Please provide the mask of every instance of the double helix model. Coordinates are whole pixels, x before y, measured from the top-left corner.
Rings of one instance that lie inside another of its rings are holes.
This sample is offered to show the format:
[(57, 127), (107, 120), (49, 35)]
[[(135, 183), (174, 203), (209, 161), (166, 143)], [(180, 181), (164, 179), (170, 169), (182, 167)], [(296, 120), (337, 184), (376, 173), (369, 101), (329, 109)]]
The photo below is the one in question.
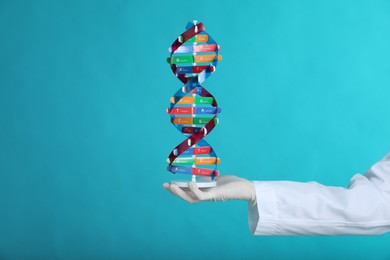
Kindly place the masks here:
[[(218, 121), (217, 115), (222, 111), (218, 106), (216, 99), (201, 84), (216, 70), (217, 62), (223, 58), (218, 54), (220, 47), (206, 32), (203, 24), (194, 21), (189, 23), (186, 28), (187, 30), (178, 37), (169, 49), (170, 56), (167, 60), (173, 72), (180, 81), (184, 84), (174, 95), (171, 99), (170, 106), (166, 112), (170, 115), (171, 122), (178, 130), (186, 136), (185, 140), (174, 148), (166, 161), (169, 163), (168, 170), (173, 173), (188, 174), (192, 175), (192, 181), (196, 181), (196, 176), (206, 176), (212, 178), (208, 185), (202, 187), (215, 186), (214, 178), (218, 175), (217, 164), (221, 163), (214, 150), (204, 139), (214, 128)], [(186, 187), (186, 183), (183, 184), (178, 186)]]

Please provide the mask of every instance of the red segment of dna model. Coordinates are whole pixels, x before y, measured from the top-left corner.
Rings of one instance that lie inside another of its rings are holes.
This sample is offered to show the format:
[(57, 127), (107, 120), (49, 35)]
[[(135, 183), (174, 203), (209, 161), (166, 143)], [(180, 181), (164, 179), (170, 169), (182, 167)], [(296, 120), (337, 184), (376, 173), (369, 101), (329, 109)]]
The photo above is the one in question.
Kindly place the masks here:
[[(214, 96), (207, 91), (201, 84), (204, 81), (215, 71), (218, 61), (223, 58), (218, 54), (220, 47), (206, 32), (203, 24), (194, 21), (189, 23), (186, 28), (187, 30), (178, 37), (169, 49), (171, 55), (167, 60), (170, 65), (173, 72), (180, 81), (184, 84), (174, 95), (171, 99), (170, 108), (167, 109), (167, 113), (170, 114), (171, 122), (180, 132), (186, 136), (186, 139), (174, 148), (167, 160), (168, 164), (168, 171), (174, 173), (187, 174), (192, 175), (192, 181), (197, 182), (198, 187), (211, 187), (216, 185), (214, 178), (219, 175), (217, 167), (220, 161), (214, 150), (204, 139), (214, 128), (218, 121), (218, 115), (221, 111)], [(173, 181), (181, 187), (188, 187), (188, 181)], [(202, 181), (196, 180), (196, 176), (201, 176), (210, 177), (210, 180)]]

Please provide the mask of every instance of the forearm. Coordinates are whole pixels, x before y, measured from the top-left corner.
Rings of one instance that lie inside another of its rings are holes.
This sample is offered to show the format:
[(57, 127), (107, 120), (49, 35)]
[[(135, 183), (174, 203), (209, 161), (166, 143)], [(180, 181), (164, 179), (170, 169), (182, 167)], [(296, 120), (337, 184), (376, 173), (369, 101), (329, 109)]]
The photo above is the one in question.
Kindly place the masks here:
[(367, 235), (378, 234), (390, 231), (390, 203), (383, 196), (382, 192), (371, 182), (364, 175), (354, 175), (348, 188), (334, 187), (324, 186), (315, 182), (303, 183), (287, 181), (263, 182), (254, 182), (256, 188), (257, 206), (249, 206), (249, 223), (251, 231), (254, 235), (354, 235)]

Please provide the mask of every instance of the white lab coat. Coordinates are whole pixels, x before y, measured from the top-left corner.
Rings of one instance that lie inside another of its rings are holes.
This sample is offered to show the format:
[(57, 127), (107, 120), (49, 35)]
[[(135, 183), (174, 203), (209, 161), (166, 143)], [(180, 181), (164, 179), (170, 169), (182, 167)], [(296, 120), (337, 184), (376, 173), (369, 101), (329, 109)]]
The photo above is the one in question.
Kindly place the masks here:
[(385, 233), (390, 231), (390, 153), (370, 168), (364, 175), (358, 174), (353, 176), (347, 188), (326, 186), (313, 182), (303, 183), (288, 181), (254, 181), (256, 192), (257, 204), (249, 207), (249, 224), (252, 234), (257, 235), (372, 235)]

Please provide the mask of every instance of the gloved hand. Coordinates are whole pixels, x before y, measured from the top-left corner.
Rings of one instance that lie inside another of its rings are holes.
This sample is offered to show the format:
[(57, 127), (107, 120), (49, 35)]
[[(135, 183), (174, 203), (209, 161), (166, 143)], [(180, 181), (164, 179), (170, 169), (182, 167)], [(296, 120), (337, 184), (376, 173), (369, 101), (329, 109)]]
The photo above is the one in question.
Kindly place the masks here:
[(256, 194), (253, 182), (246, 179), (241, 178), (234, 176), (224, 175), (216, 178), (217, 183), (216, 187), (199, 189), (195, 182), (189, 182), (189, 188), (180, 188), (177, 184), (164, 183), (163, 186), (168, 191), (186, 201), (192, 203), (203, 201), (216, 201), (239, 200), (246, 200), (253, 205), (257, 204), (256, 203)]

